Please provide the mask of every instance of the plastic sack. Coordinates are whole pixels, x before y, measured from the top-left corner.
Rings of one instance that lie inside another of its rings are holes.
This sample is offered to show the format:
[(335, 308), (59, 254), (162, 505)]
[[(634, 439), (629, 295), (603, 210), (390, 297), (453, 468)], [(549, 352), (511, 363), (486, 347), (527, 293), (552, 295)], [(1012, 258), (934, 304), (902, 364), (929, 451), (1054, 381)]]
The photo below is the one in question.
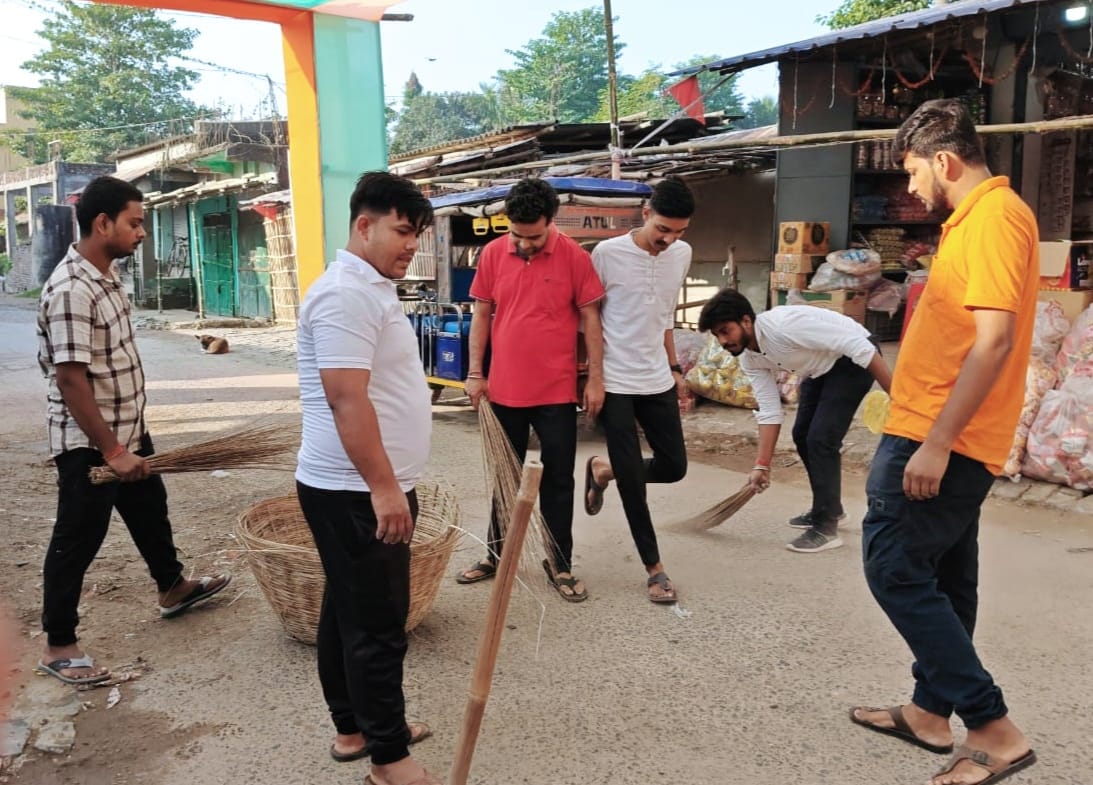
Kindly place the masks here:
[(741, 369), (737, 358), (720, 346), (718, 340), (711, 335), (707, 344), (694, 366), (685, 377), (689, 388), (698, 395), (723, 404), (757, 410), (758, 406), (747, 374)]
[(1093, 306), (1087, 308), (1078, 316), (1070, 330), (1063, 339), (1056, 357), (1056, 366), (1059, 373), (1059, 384), (1063, 384), (1071, 373), (1078, 371), (1086, 375), (1093, 376)]
[(1044, 302), (1037, 302), (1037, 314), (1035, 322), (1031, 350), (1032, 357), (1040, 357), (1049, 363), (1054, 363), (1064, 337), (1070, 332), (1071, 326), (1060, 304), (1054, 301)]
[(796, 372), (783, 369), (778, 372), (777, 377), (777, 384), (781, 400), (786, 404), (795, 405), (799, 399), (799, 390), (801, 382), (800, 378)]
[[(853, 248), (844, 250), (834, 251), (826, 255), (825, 261), (833, 266), (837, 271), (860, 277), (868, 274), (880, 272), (882, 261), (880, 254), (870, 249), (864, 248)], [(841, 287), (845, 288), (856, 288), (854, 287)]]
[(1026, 388), (1024, 401), (1009, 455), (1003, 469), (1004, 475), (1015, 480), (1020, 479), (1022, 463), (1025, 457), (1028, 435), (1041, 407), (1042, 400), (1046, 393), (1054, 388), (1058, 379), (1057, 371), (1049, 361), (1038, 355), (1034, 354), (1030, 359), (1026, 375)]
[(905, 298), (903, 288), (898, 284), (892, 281), (882, 279), (869, 291), (866, 306), (868, 310), (887, 313), (890, 318), (897, 312)]
[(680, 366), (684, 377), (693, 368), (707, 344), (707, 337), (697, 331), (675, 327), (673, 334), (677, 362)]
[(813, 291), (829, 291), (843, 289), (860, 290), (869, 288), (881, 278), (881, 273), (878, 267), (875, 271), (861, 275), (855, 275), (840, 271), (831, 262), (824, 262), (818, 268), (809, 284), (809, 289)]
[(1087, 404), (1093, 394), (1093, 377), (1072, 373), (1058, 390), (1050, 390), (1044, 396), (1038, 413), (1028, 435), (1026, 456), (1022, 464), (1022, 473), (1028, 477), (1066, 485), (1081, 491), (1093, 490), (1093, 408)]

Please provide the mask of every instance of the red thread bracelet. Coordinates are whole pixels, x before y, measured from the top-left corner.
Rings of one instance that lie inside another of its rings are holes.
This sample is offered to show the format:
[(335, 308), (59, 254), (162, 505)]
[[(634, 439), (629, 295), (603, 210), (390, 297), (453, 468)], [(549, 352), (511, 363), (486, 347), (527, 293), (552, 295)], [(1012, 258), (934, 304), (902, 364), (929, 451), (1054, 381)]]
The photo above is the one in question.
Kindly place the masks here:
[(103, 454), (106, 461), (111, 461), (125, 453), (126, 447), (119, 442), (114, 449), (107, 454)]

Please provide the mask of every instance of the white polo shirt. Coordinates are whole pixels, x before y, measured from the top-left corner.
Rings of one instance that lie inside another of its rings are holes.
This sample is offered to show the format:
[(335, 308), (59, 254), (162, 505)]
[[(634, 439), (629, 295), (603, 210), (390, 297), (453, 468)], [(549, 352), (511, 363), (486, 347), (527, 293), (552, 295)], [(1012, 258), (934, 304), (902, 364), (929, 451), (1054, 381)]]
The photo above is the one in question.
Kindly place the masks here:
[(779, 370), (795, 371), (801, 380), (825, 375), (841, 357), (845, 356), (863, 368), (868, 366), (877, 350), (870, 338), (870, 332), (847, 315), (809, 305), (786, 305), (776, 307), (755, 316), (755, 332), (760, 351), (745, 350), (740, 357), (740, 365), (751, 381), (758, 406), (755, 416), (759, 424), (782, 424), (784, 417), (776, 377)]
[(664, 332), (673, 328), (679, 293), (688, 273), (692, 256), (691, 245), (679, 239), (658, 255), (651, 255), (636, 244), (632, 233), (601, 241), (593, 250), (592, 261), (605, 289), (601, 312), (604, 347), (604, 383), (606, 391), (617, 394), (648, 395), (663, 393), (674, 385), (664, 344)]
[(298, 367), (303, 429), (296, 479), (307, 486), (330, 490), (369, 491), (368, 486), (352, 464), (342, 444), (320, 379), (320, 369), (369, 369), (368, 396), (375, 409), (385, 450), (402, 491), (410, 491), (423, 476), (429, 452), (431, 433), (431, 398), (419, 356), (415, 333), (398, 300), (395, 283), (379, 274), (371, 265), (347, 251), (339, 250), (335, 260), (308, 291), (298, 321)]

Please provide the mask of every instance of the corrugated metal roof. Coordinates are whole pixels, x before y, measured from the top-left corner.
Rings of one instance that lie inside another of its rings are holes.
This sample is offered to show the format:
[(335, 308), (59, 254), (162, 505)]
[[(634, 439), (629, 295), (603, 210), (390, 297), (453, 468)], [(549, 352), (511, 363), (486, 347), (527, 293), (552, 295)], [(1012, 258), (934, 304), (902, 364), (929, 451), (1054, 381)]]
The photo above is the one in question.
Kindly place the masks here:
[[(544, 180), (552, 185), (558, 193), (573, 193), (600, 196), (648, 196), (652, 190), (647, 184), (618, 181), (600, 178), (578, 177), (545, 177)], [(434, 197), (430, 199), (434, 208), (438, 208), (499, 200), (505, 198), (513, 186), (512, 182), (483, 189)]]
[(687, 75), (703, 71), (734, 72), (780, 60), (789, 54), (809, 52), (842, 43), (873, 38), (893, 32), (912, 30), (930, 26), (950, 20), (995, 12), (1018, 6), (1032, 6), (1053, 1), (1049, 0), (962, 0), (934, 6), (924, 10), (887, 17), (829, 33), (809, 39), (732, 57), (677, 71), (670, 75)]

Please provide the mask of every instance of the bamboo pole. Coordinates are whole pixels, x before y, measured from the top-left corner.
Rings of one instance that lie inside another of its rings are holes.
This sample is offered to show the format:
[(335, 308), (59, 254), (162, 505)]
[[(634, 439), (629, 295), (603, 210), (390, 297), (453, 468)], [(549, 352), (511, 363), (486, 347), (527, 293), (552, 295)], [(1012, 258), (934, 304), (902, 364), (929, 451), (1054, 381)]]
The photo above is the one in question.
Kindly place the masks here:
[(482, 634), (460, 737), (456, 749), (456, 757), (449, 776), (449, 785), (466, 785), (471, 763), (490, 689), (506, 615), (528, 525), (541, 482), (542, 464), (533, 460), (526, 460), (524, 465), (518, 493), (511, 520), (506, 530), (504, 547), (499, 561), (488, 608), (486, 626)]
[[(783, 148), (810, 147), (894, 138), (897, 128), (879, 128), (778, 136), (757, 140), (731, 140), (719, 142), (689, 142), (672, 145), (625, 150), (626, 158), (639, 158), (645, 156), (669, 156), (677, 154), (694, 154), (725, 150), (742, 149), (758, 151)], [(419, 185), (453, 182), (576, 163), (603, 162), (604, 152), (590, 152), (555, 158), (531, 161), (503, 167), (413, 180)], [(985, 135), (1043, 133), (1071, 130), (1093, 129), (1093, 114), (1066, 118), (1018, 123), (991, 124), (977, 126), (978, 133)]]

